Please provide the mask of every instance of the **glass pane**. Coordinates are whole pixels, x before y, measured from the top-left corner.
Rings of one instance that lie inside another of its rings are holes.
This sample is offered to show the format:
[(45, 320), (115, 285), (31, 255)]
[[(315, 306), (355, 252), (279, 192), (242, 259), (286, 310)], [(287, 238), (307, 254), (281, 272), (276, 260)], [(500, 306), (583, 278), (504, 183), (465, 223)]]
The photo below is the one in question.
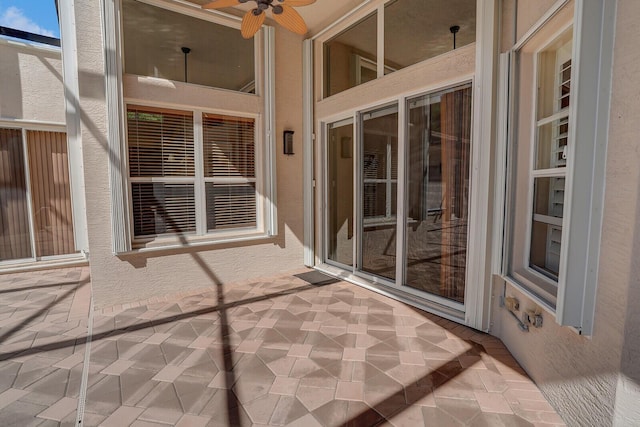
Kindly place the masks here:
[(353, 265), (353, 177), (353, 123), (342, 124), (329, 127), (328, 136), (328, 219), (328, 259), (349, 266)]
[(467, 86), (446, 92), (418, 97), (409, 101), (409, 141), (407, 235), (406, 246), (406, 285), (424, 291), (460, 302), (464, 302), (469, 190), (471, 111), (471, 88)]
[(454, 37), (449, 28), (456, 25), (460, 28), (456, 34), (456, 48), (475, 42), (476, 2), (467, 0), (397, 0), (387, 4), (385, 8), (385, 41), (385, 74), (417, 63), (452, 50)]
[(572, 36), (571, 30), (568, 30), (546, 49), (538, 55), (538, 77), (539, 81), (538, 94), (538, 119), (542, 119), (550, 116), (570, 106), (571, 74)]
[(236, 177), (255, 178), (255, 124), (254, 119), (246, 118), (240, 118), (210, 114), (203, 114), (203, 143), (204, 177)]
[(396, 217), (397, 187), (398, 143), (397, 137), (398, 119), (398, 110), (397, 106), (387, 108), (362, 114), (363, 154), (361, 166), (363, 171), (362, 184), (362, 270), (371, 273), (390, 279), (395, 279), (396, 253), (396, 236), (397, 222)]
[(127, 124), (129, 155), (129, 167), (131, 177), (193, 176), (195, 176), (193, 118), (191, 112), (159, 109), (148, 107), (129, 106), (127, 110)]
[(33, 257), (31, 243), (26, 179), (25, 162), (23, 151), (22, 134), (20, 130), (10, 129), (0, 129), (0, 261), (29, 258)]
[(376, 78), (377, 74), (377, 12), (355, 24), (351, 27), (324, 44), (324, 96), (328, 97)]
[(207, 208), (207, 225), (208, 231), (233, 228), (256, 227), (256, 193), (254, 183), (244, 184), (223, 184), (205, 183), (206, 200)]
[(566, 167), (568, 136), (568, 127), (569, 129), (568, 116), (560, 119), (550, 122), (538, 127), (537, 142), (537, 148), (536, 169), (544, 169)]
[(557, 281), (561, 242), (563, 209), (564, 203), (564, 193), (565, 181), (564, 177), (545, 177), (534, 179), (534, 202), (530, 252), (530, 266), (540, 272)]
[(564, 177), (544, 177), (544, 178), (534, 178), (534, 214), (540, 215), (544, 215), (556, 218), (562, 218), (563, 214), (565, 179)]
[(36, 253), (37, 257), (68, 254), (75, 253), (69, 170), (66, 134), (57, 132), (27, 131), (27, 141), (30, 170), (30, 176)]
[[(123, 11), (124, 59), (125, 73), (154, 77), (255, 94), (254, 47), (254, 40), (242, 38), (239, 30), (131, 0), (122, 0)], [(189, 54), (183, 53), (182, 47), (190, 48)]]
[(134, 233), (136, 237), (143, 236), (153, 236), (162, 234), (173, 233), (180, 235), (196, 232), (195, 216), (194, 186), (189, 184), (143, 183), (132, 183), (132, 190)]
[(542, 222), (534, 221), (532, 225), (532, 233), (530, 253), (530, 266), (537, 271), (543, 274), (553, 280), (558, 281), (562, 228)]

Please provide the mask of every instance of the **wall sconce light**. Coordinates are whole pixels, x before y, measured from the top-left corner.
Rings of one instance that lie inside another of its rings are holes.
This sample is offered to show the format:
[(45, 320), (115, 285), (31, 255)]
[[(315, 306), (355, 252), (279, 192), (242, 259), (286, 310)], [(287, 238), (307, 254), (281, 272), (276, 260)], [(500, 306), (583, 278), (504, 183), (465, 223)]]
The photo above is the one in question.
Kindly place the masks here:
[(294, 131), (289, 130), (285, 130), (283, 133), (283, 153), (286, 155), (292, 155), (294, 154), (293, 149), (293, 137)]

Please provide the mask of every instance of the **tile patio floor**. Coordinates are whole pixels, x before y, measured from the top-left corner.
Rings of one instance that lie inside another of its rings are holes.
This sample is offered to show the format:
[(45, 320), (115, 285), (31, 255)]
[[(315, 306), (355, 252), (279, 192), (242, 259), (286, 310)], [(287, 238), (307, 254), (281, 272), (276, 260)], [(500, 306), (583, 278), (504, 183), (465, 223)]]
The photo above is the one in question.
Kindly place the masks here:
[[(105, 309), (90, 314), (90, 281), (87, 267), (0, 276), (0, 426), (75, 425), (80, 417), (83, 425), (128, 426), (221, 426), (230, 425), (367, 426), (375, 425), (494, 426), (562, 425), (562, 421), (498, 339), (414, 309), (346, 282), (318, 283), (318, 273), (292, 275), (203, 289), (199, 291)], [(86, 337), (91, 315), (93, 332), (89, 346)]]

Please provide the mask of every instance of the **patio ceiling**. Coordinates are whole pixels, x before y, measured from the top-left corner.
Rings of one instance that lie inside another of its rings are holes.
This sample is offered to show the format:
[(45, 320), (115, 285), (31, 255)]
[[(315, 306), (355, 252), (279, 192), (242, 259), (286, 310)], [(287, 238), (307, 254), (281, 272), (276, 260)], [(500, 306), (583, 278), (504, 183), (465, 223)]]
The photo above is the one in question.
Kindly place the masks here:
[[(363, 2), (363, 0), (319, 0), (313, 4), (308, 6), (295, 8), (304, 19), (311, 34), (317, 33), (338, 19)], [(252, 1), (235, 7), (221, 9), (221, 11), (234, 15), (241, 16), (248, 10), (255, 7), (255, 3)], [(200, 5), (207, 4), (213, 0), (188, 0), (189, 2)]]

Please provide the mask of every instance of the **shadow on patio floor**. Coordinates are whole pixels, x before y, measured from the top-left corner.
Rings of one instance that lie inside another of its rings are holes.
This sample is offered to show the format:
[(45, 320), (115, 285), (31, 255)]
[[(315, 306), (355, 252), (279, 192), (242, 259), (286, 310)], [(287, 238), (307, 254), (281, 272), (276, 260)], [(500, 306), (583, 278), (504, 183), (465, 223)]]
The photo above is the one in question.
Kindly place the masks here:
[(81, 286), (88, 276), (86, 268), (0, 276), (3, 285), (0, 294), (0, 336), (5, 337), (0, 350), (0, 425), (75, 424), (79, 399), (85, 398), (83, 425), (237, 425), (366, 426), (380, 424), (403, 425), (562, 425), (561, 420), (498, 339), (407, 306), (351, 284), (307, 275), (288, 275), (261, 281), (224, 286), (217, 284), (197, 292), (102, 310), (94, 314), (87, 389), (80, 392), (85, 353), (89, 286)]

